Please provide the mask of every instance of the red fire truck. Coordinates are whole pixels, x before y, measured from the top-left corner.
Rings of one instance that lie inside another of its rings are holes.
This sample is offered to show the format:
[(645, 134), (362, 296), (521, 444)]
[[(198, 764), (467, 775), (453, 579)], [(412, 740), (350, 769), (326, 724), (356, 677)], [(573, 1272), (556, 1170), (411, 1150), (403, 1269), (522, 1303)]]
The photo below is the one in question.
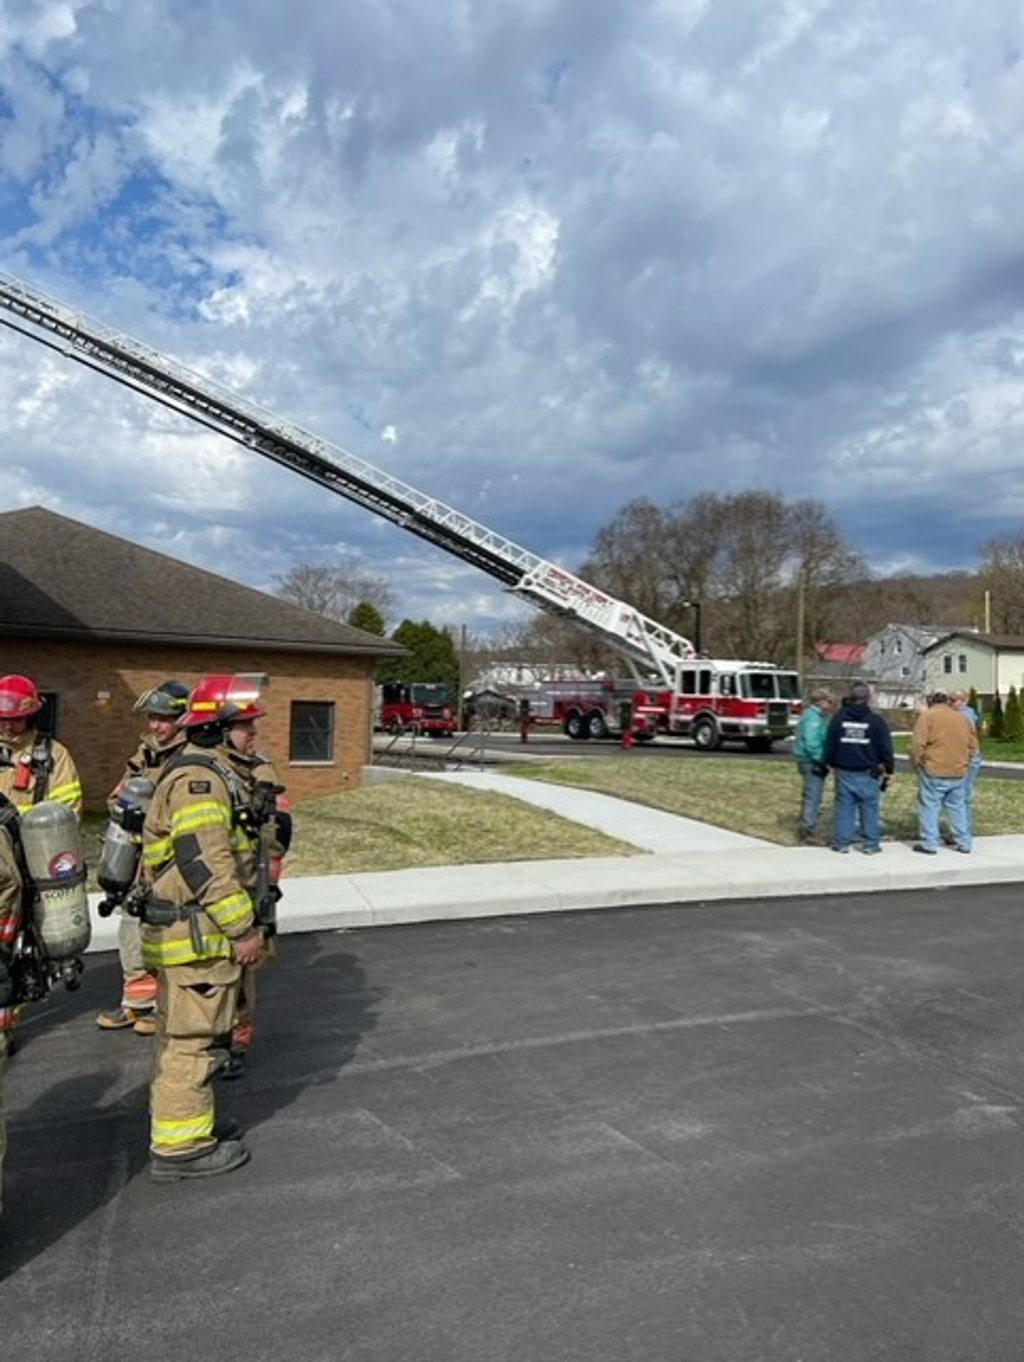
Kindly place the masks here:
[(768, 751), (775, 741), (790, 736), (802, 710), (798, 673), (765, 663), (738, 660), (696, 658), (680, 667), (678, 691), (638, 691), (634, 701), (633, 716), (634, 727), (691, 737), (696, 748), (713, 751), (725, 741), (741, 741), (753, 751)]
[(380, 686), (378, 726), (390, 733), (423, 733), (435, 738), (451, 737), (457, 731), (457, 716), (449, 689), (441, 683), (389, 682)]
[(529, 700), (529, 720), (540, 727), (557, 726), (572, 739), (599, 739), (619, 735), (629, 727), (638, 741), (649, 741), (659, 734), (689, 736), (700, 750), (713, 751), (726, 741), (741, 741), (751, 750), (769, 750), (775, 741), (790, 736), (801, 711), (797, 673), (763, 663), (736, 660), (696, 658), (680, 667), (678, 692), (666, 690), (656, 684), (646, 690), (630, 680), (592, 679), (554, 681), (523, 689), (517, 698)]

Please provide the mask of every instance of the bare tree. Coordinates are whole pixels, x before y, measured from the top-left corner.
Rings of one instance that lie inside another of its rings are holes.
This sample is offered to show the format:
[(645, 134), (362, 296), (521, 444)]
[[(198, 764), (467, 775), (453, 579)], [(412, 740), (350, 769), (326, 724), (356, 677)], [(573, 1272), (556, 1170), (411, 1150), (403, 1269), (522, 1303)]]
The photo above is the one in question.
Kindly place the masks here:
[(826, 638), (848, 584), (868, 575), (862, 559), (844, 540), (821, 503), (804, 499), (790, 504), (779, 494), (752, 490), (731, 495), (703, 494), (664, 510), (645, 498), (629, 502), (596, 536), (593, 552), (579, 570), (582, 576), (686, 636), (693, 635), (693, 602), (701, 604), (702, 648), (711, 653), (788, 661), (796, 654), (797, 592), (803, 583), (807, 644)]
[(991, 624), (994, 632), (1008, 634), (1024, 634), (1024, 535), (1006, 535), (991, 539), (982, 548), (982, 561), (977, 583), (982, 593), (987, 589), (990, 593)]
[(346, 556), (338, 564), (297, 563), (275, 579), (277, 595), (293, 604), (335, 620), (346, 621), (357, 606), (364, 604), (374, 607), (385, 620), (393, 608), (393, 594), (386, 579), (367, 572), (353, 556)]

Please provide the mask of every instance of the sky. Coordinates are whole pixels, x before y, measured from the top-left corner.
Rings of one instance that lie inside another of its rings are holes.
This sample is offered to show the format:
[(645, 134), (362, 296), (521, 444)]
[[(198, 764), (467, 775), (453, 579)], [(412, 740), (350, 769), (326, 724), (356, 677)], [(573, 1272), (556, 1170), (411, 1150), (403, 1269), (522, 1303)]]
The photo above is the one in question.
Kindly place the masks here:
[[(4, 0), (0, 12), (0, 268), (341, 446), (543, 557), (577, 567), (602, 526), (636, 495), (668, 506), (704, 491), (765, 490), (822, 500), (848, 539), (880, 573), (972, 568), (986, 539), (1019, 529), (1024, 509), (1024, 21), (1017, 0), (862, 0), (321, 0), (243, 0)], [(6, 330), (0, 330), (0, 511), (38, 504), (264, 589), (295, 562), (353, 562), (391, 582), (396, 614), (485, 631), (529, 612), (477, 569)]]

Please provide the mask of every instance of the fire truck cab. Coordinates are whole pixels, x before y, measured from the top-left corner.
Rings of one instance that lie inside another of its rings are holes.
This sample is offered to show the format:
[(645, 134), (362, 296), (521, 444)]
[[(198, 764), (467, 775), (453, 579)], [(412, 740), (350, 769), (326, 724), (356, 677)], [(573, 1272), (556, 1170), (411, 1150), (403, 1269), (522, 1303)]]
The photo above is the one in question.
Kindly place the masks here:
[(378, 722), (379, 727), (392, 734), (411, 733), (423, 733), (436, 738), (451, 737), (457, 730), (457, 716), (448, 687), (440, 683), (386, 682), (380, 688), (380, 696)]
[(775, 741), (790, 736), (801, 711), (798, 673), (771, 664), (741, 660), (697, 658), (680, 668), (678, 692), (639, 692), (634, 703), (634, 721), (637, 727), (644, 727), (649, 731), (689, 736), (699, 750), (713, 751), (725, 741), (743, 741), (750, 750), (767, 751)]

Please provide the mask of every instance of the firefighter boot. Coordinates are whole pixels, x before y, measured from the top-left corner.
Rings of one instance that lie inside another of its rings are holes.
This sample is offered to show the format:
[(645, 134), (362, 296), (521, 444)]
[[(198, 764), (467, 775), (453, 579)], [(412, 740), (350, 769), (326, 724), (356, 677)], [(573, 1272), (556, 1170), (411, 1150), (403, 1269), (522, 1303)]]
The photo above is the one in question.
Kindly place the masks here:
[(165, 1183), (188, 1179), (210, 1177), (235, 1170), (249, 1161), (250, 1153), (240, 1139), (227, 1139), (195, 1155), (170, 1157), (158, 1155), (150, 1155), (150, 1177), (153, 1182)]
[(210, 1048), (214, 1061), (213, 1078), (219, 1080), (234, 1080), (243, 1076), (245, 1071), (244, 1057), (241, 1053), (237, 1053), (230, 1048), (230, 1034), (218, 1038), (216, 1045)]
[(96, 1024), (100, 1029), (113, 1030), (133, 1028), (140, 1034), (153, 1034), (155, 1030), (155, 1019), (151, 1010), (141, 1011), (121, 1006), (101, 1012), (96, 1019)]

